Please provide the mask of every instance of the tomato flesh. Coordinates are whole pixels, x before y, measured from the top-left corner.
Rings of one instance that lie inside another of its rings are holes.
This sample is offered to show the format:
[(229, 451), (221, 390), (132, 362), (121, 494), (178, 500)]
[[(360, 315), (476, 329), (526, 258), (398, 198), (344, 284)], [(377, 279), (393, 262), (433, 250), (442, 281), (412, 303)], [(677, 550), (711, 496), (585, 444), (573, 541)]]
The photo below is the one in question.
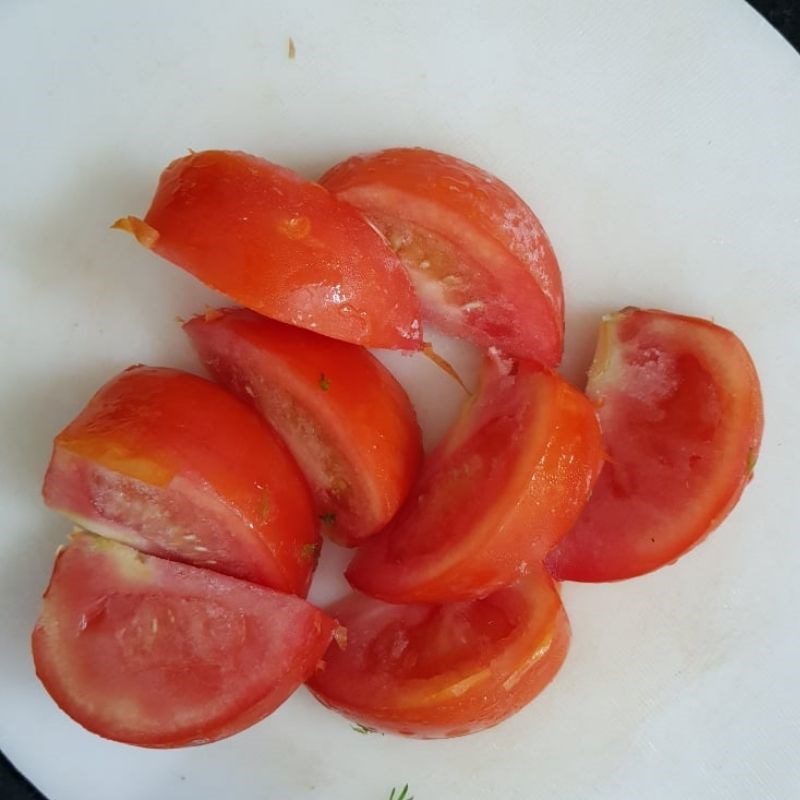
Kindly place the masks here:
[(485, 171), (454, 157), (419, 148), (396, 148), (350, 158), (332, 168), (321, 179), (322, 184), (363, 211), (381, 231), (406, 267), (420, 298), (425, 318), (444, 332), (470, 340), (482, 347), (495, 346), (511, 355), (537, 361), (549, 367), (559, 364), (563, 345), (563, 293), (558, 262), (542, 225), (527, 205), (510, 187)]
[(223, 309), (199, 315), (183, 326), (212, 378), (244, 400), (253, 404), (281, 435), (312, 487), (317, 513), (323, 522), (323, 532), (342, 545), (354, 545), (381, 529), (393, 517), (416, 476), (422, 451), (420, 431), (409, 399), (395, 378), (366, 349), (266, 319), (246, 309)]
[(419, 479), (399, 513), (388, 528), (361, 546), (345, 573), (353, 588), (389, 602), (446, 602), (477, 597), (512, 582), (543, 557), (574, 524), (603, 464), (603, 449), (595, 410), (585, 397), (558, 376), (529, 363), (503, 359), (491, 354), (484, 363), (481, 385), (462, 413), (461, 418), (426, 462)]
[(214, 741), (237, 732), (270, 714), (314, 671), (330, 640), (336, 623), (325, 614), (299, 598), (202, 569), (141, 554), (124, 545), (88, 534), (76, 534), (59, 553), (31, 642), (38, 677), (61, 708), (83, 727), (109, 739), (149, 747), (173, 747)]
[(588, 504), (573, 530), (556, 547), (546, 560), (550, 570), (558, 579), (588, 581), (618, 580), (649, 572), (678, 558), (718, 525), (731, 510), (749, 480), (758, 453), (763, 425), (762, 401), (757, 374), (747, 351), (734, 333), (704, 320), (657, 311), (626, 309), (605, 319), (587, 386), (587, 394), (598, 407), (609, 459)]
[(129, 216), (115, 225), (134, 233), (141, 243), (241, 304), (267, 316), (336, 338), (372, 347), (418, 350), (422, 344), (418, 302), (403, 266), (378, 233), (352, 208), (322, 187), (268, 161), (241, 152), (202, 151), (175, 160), (164, 170), (144, 221)]
[(513, 586), (500, 589), (481, 599), (442, 605), (392, 605), (354, 593), (328, 610), (347, 628), (347, 648), (330, 647), (324, 658), (324, 668), (314, 675), (308, 687), (326, 705), (370, 728), (425, 738), (460, 736), (495, 725), (532, 700), (556, 674), (566, 656), (569, 640), (569, 624), (555, 586), (539, 566)]
[(43, 489), (45, 502), (86, 528), (130, 544), (143, 551), (208, 568), (290, 592), (306, 595), (320, 545), (319, 531), (307, 485), (297, 465), (271, 428), (251, 409), (219, 387), (200, 377), (167, 368), (134, 367), (118, 375), (98, 391), (83, 411), (56, 438)]

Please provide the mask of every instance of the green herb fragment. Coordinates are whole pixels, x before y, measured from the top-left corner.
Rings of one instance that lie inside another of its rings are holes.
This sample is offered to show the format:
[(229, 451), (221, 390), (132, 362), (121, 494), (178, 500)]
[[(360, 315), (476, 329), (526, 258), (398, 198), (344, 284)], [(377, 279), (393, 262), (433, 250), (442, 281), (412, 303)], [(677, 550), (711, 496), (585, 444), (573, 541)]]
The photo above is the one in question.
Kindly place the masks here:
[(396, 788), (393, 788), (389, 797), (389, 800), (414, 800), (413, 796), (408, 794), (409, 789), (408, 784), (405, 784), (402, 789), (398, 791)]
[(332, 512), (328, 512), (320, 515), (319, 514), (319, 518), (323, 524), (333, 526), (336, 522), (336, 514)]
[(310, 562), (317, 562), (321, 548), (319, 543), (310, 543), (304, 545), (301, 549), (301, 558)]
[(351, 725), (352, 730), (360, 734), (365, 735), (376, 732), (372, 729), (360, 723), (358, 724)]
[(326, 377), (324, 373), (321, 373), (319, 381), (320, 388), (324, 391), (328, 391), (330, 387), (330, 380)]

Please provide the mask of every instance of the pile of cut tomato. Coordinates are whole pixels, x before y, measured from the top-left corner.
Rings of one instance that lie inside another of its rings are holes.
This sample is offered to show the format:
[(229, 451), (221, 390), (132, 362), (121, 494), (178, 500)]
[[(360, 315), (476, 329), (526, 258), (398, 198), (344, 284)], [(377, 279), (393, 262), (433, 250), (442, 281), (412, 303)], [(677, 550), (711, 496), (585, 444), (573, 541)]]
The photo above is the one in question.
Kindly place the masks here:
[[(106, 383), (56, 439), (43, 487), (44, 501), (78, 526), (58, 554), (31, 642), (37, 675), (59, 706), (86, 729), (113, 740), (149, 747), (171, 747), (217, 741), (261, 720), (304, 683), (322, 703), (370, 729), (423, 737), (459, 736), (497, 724), (533, 699), (557, 673), (567, 653), (571, 628), (559, 594), (558, 581), (612, 581), (640, 575), (675, 561), (723, 520), (752, 476), (764, 423), (758, 377), (746, 349), (733, 333), (710, 322), (669, 312), (627, 308), (603, 318), (587, 385), (581, 392), (556, 373), (563, 347), (564, 309), (560, 270), (552, 247), (537, 217), (509, 186), (474, 165), (427, 149), (401, 148), (346, 159), (313, 183), (280, 166), (241, 152), (196, 151), (166, 166), (145, 217), (124, 217), (114, 225), (239, 305), (205, 311), (182, 325), (211, 380), (166, 367), (132, 366)], [(479, 379), (453, 426), (431, 452), (424, 454), (414, 408), (399, 382), (366, 348), (431, 352), (422, 335), (427, 325), (485, 351)], [(323, 611), (305, 600), (325, 538), (354, 550), (346, 575), (353, 592)]]

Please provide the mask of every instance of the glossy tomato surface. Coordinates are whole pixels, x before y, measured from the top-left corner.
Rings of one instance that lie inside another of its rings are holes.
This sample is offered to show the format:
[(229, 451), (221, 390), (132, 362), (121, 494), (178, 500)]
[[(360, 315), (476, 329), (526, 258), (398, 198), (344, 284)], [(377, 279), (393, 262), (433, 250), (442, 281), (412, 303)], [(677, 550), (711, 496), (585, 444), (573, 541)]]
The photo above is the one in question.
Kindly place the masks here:
[(726, 517), (750, 479), (760, 446), (763, 423), (762, 401), (757, 373), (745, 347), (733, 333), (708, 321), (664, 312), (630, 308), (609, 316), (603, 322), (586, 392), (598, 408), (609, 460), (578, 523), (547, 558), (548, 567), (558, 579), (589, 581), (615, 580), (643, 574), (671, 562), (702, 539)]
[(304, 179), (289, 170), (252, 155), (229, 151), (200, 151), (174, 161), (164, 170), (144, 221), (128, 216), (115, 224), (134, 233), (141, 243), (236, 301), (267, 316), (337, 338), (372, 347), (418, 349), (422, 345), (418, 303), (405, 269), (378, 233), (351, 207), (317, 184)]
[(408, 269), (421, 300), (425, 317), (446, 333), (469, 340), (483, 347), (494, 346), (516, 357), (535, 360), (550, 368), (561, 361), (564, 322), (562, 281), (555, 254), (541, 223), (523, 200), (508, 185), (478, 167), (451, 156), (419, 148), (396, 148), (350, 158), (330, 169), (321, 179), (321, 184), (360, 209), (380, 229)]
[(353, 586), (363, 592), (389, 602), (444, 602), (477, 597), (515, 580), (539, 561), (574, 524), (602, 467), (603, 449), (595, 409), (583, 395), (558, 376), (531, 364), (489, 355), (484, 363), (480, 388), (465, 407), (459, 420), (425, 463), (420, 477), (399, 514), (386, 529), (359, 548), (345, 575)]
[(253, 404), (281, 435), (312, 487), (323, 532), (342, 545), (354, 545), (381, 529), (392, 519), (415, 479), (422, 455), (421, 435), (412, 405), (403, 389), (387, 369), (364, 348), (276, 322), (245, 309), (223, 309), (195, 317), (183, 326), (213, 379), (244, 400)]
[(128, 369), (102, 387), (83, 410), (55, 439), (53, 453), (42, 489), (46, 503), (88, 529), (126, 542), (146, 552), (201, 566), (305, 596), (321, 542), (309, 489), (296, 463), (272, 429), (253, 410), (220, 387), (202, 378), (172, 369), (137, 366)]
[(333, 606), (330, 611), (347, 629), (347, 647), (330, 646), (324, 658), (324, 667), (310, 680), (310, 689), (325, 704), (369, 728), (427, 738), (465, 735), (495, 725), (532, 700), (556, 674), (566, 655), (569, 642), (569, 624), (555, 586), (539, 566), (512, 587), (502, 588), (482, 599), (443, 605), (392, 605), (354, 593)]
[(272, 712), (314, 671), (331, 638), (336, 623), (304, 600), (213, 572), (144, 555), (124, 545), (92, 535), (78, 533), (58, 555), (31, 642), (37, 675), (58, 705), (82, 726), (109, 739), (149, 747), (172, 747), (213, 741), (240, 731)]

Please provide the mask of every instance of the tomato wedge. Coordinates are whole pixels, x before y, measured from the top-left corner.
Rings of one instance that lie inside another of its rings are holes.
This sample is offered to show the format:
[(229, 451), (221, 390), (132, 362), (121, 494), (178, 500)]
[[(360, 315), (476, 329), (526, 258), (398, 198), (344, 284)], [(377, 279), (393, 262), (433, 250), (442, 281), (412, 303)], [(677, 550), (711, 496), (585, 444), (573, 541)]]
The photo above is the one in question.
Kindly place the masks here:
[(535, 360), (551, 368), (561, 360), (564, 324), (561, 276), (556, 257), (541, 223), (522, 199), (506, 184), (478, 167), (448, 155), (419, 148), (394, 148), (366, 155), (357, 155), (333, 167), (321, 179), (322, 185), (362, 210), (384, 234), (407, 268), (421, 299), (425, 318), (446, 333), (470, 340), (482, 347), (494, 346), (516, 357)]
[(576, 525), (548, 557), (547, 566), (558, 579), (585, 581), (617, 580), (643, 574), (677, 559), (719, 524), (732, 509), (750, 479), (760, 445), (763, 425), (762, 399), (756, 370), (744, 346), (732, 332), (705, 320), (663, 312), (628, 308), (603, 320), (586, 392), (598, 407), (609, 458), (590, 501)]
[(273, 321), (243, 308), (208, 311), (185, 324), (184, 329), (213, 378), (245, 401), (251, 401), (280, 434), (303, 471), (313, 491), (324, 532), (337, 543), (352, 546), (384, 527), (396, 512), (415, 479), (422, 454), (421, 436), (412, 405), (404, 391), (388, 370), (364, 348)]
[(414, 350), (422, 346), (418, 301), (406, 273), (395, 254), (357, 211), (315, 183), (306, 180), (287, 169), (251, 155), (228, 151), (203, 151), (173, 161), (162, 173), (152, 204), (143, 221), (134, 217), (123, 218), (114, 225), (133, 233), (142, 244), (238, 302), (272, 318), (365, 346)]
[(533, 571), (511, 587), (502, 588), (482, 599), (442, 605), (392, 605), (354, 593), (328, 610), (347, 628), (347, 648), (328, 647), (323, 666), (311, 679), (308, 687), (325, 704), (369, 728), (425, 738), (451, 737), (475, 732), (497, 724), (531, 701), (552, 679), (565, 659), (570, 637), (569, 623), (554, 584), (537, 564)]
[(132, 545), (145, 552), (201, 566), (286, 591), (306, 595), (321, 541), (308, 487), (296, 463), (271, 428), (250, 408), (210, 381), (174, 369), (139, 367), (129, 368), (101, 388), (78, 417), (57, 436), (43, 488), (44, 501), (82, 526)]
[(78, 723), (105, 738), (148, 747), (172, 747), (216, 741), (248, 727), (272, 712), (314, 671), (333, 634), (336, 622), (304, 600), (213, 572), (141, 554), (126, 546), (88, 534), (78, 534), (60, 551), (31, 640), (37, 675), (58, 705)]
[(541, 370), (530, 362), (512, 361), (491, 354), (485, 361), (479, 391), (466, 406), (461, 417), (423, 467), (421, 476), (395, 520), (382, 532), (361, 546), (345, 573), (353, 588), (389, 602), (443, 602), (474, 598), (512, 582), (538, 562), (574, 524), (592, 488), (603, 462), (602, 442), (595, 410), (586, 398), (557, 375)]

